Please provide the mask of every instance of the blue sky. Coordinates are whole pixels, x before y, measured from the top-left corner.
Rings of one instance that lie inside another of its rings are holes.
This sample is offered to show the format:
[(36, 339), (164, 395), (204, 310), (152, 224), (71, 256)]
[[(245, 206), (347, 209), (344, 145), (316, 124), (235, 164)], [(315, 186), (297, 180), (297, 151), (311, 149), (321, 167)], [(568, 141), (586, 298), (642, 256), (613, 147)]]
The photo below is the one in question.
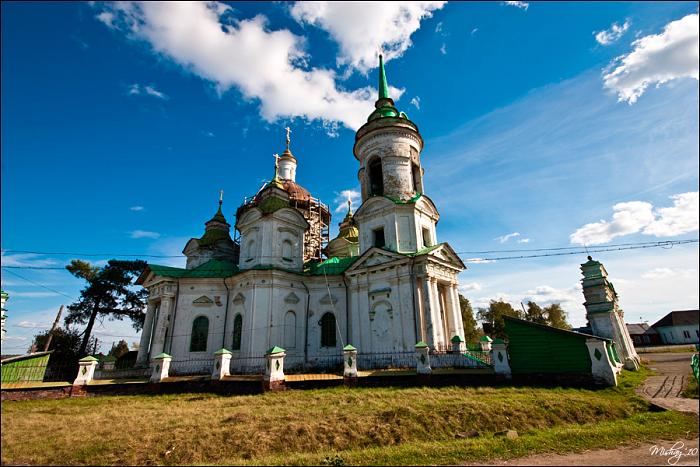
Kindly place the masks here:
[[(269, 3), (215, 3), (196, 5), (2, 2), (2, 265), (60, 267), (76, 255), (28, 254), (16, 251), (94, 253), (89, 259), (101, 262), (118, 254), (179, 255), (189, 237), (198, 236), (216, 208), (219, 189), (225, 189), (225, 214), (230, 221), (244, 196), (254, 194), (273, 169), (272, 154), (283, 150), (285, 125), (292, 127), (292, 150), (299, 161), (297, 181), (334, 208), (359, 189), (352, 147), (355, 129), (372, 110), (376, 86), (376, 52), (381, 46), (387, 57), (387, 75), (398, 105), (419, 127), (426, 144), (423, 154), (426, 191), (441, 212), (437, 240), (449, 242), (466, 259), (489, 256), (470, 252), (683, 239), (698, 237), (698, 10), (695, 2), (553, 3), (526, 2), (377, 4)], [(607, 266), (629, 319), (654, 321), (670, 310), (698, 307), (698, 249), (696, 244), (665, 249), (633, 250), (596, 254)], [(575, 325), (585, 323), (578, 267), (586, 255), (471, 263), (460, 277), (462, 290), (477, 306), (501, 297), (519, 306), (520, 301), (562, 302)], [(25, 350), (36, 331), (48, 327), (59, 305), (78, 295), (82, 283), (61, 270), (2, 269), (2, 286), (10, 295), (5, 353)], [(138, 340), (128, 324), (107, 321), (97, 328), (106, 345), (124, 335), (129, 342)], [(155, 261), (178, 265), (180, 257)]]

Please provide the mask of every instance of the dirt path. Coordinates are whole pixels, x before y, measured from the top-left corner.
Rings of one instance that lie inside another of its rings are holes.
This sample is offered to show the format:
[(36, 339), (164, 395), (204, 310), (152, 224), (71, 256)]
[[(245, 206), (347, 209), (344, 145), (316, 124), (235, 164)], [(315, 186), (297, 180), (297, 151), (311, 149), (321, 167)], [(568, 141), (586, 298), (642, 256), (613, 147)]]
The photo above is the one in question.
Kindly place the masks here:
[(652, 443), (635, 446), (627, 446), (614, 449), (596, 450), (573, 454), (543, 454), (524, 457), (507, 461), (500, 461), (486, 465), (504, 465), (521, 466), (525, 465), (540, 466), (621, 466), (625, 465), (654, 466), (698, 466), (698, 451), (699, 439), (692, 440), (668, 441), (659, 441)]
[(654, 404), (667, 409), (699, 414), (699, 407), (698, 400), (682, 398), (680, 395), (683, 389), (687, 385), (690, 369), (690, 360), (693, 353), (651, 353), (641, 355), (645, 360), (649, 360), (649, 367), (657, 372), (657, 375), (651, 376), (637, 389), (637, 393)]

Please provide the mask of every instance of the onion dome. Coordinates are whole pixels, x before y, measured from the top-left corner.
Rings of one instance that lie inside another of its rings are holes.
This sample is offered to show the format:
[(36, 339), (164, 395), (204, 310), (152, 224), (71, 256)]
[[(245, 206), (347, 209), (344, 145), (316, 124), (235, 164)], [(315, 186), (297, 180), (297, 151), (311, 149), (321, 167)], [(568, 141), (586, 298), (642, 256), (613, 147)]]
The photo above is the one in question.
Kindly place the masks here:
[(359, 255), (359, 230), (354, 220), (350, 200), (348, 200), (348, 212), (343, 220), (339, 225), (340, 230), (336, 238), (330, 241), (324, 250), (325, 256), (332, 257), (345, 258)]
[(220, 195), (219, 206), (217, 211), (211, 219), (205, 223), (205, 234), (199, 239), (199, 246), (209, 246), (221, 240), (224, 240), (228, 242), (232, 242), (230, 235), (230, 226), (222, 212), (223, 190)]

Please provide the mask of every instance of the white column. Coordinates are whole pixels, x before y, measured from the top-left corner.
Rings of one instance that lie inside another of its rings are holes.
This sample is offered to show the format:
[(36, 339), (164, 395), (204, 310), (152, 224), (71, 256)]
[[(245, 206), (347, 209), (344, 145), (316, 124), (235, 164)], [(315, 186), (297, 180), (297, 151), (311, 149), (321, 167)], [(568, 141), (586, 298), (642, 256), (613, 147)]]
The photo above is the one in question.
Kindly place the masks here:
[(433, 315), (433, 322), (436, 329), (435, 336), (436, 338), (434, 346), (441, 350), (445, 350), (444, 325), (442, 314), (442, 309), (439, 291), (437, 284), (437, 280), (430, 277), (431, 299), (433, 306), (431, 306), (431, 311)]
[(149, 347), (151, 343), (151, 335), (154, 322), (156, 305), (153, 300), (148, 300), (147, 310), (145, 318), (136, 362), (139, 366), (148, 364), (149, 351)]
[(437, 328), (440, 321), (436, 321), (434, 313), (434, 302), (432, 299), (432, 289), (430, 279), (426, 277), (423, 280), (423, 313), (425, 318), (427, 345), (431, 348), (435, 348), (439, 341), (437, 334)]
[(447, 285), (443, 287), (443, 292), (442, 294), (444, 298), (445, 308), (445, 316), (447, 320), (447, 324), (448, 333), (447, 331), (446, 341), (450, 341), (456, 335), (458, 335), (455, 318), (454, 309), (454, 298), (451, 285)]
[(166, 330), (168, 326), (168, 318), (170, 314), (173, 301), (173, 297), (168, 295), (162, 296), (156, 323), (155, 324), (155, 331), (153, 335), (153, 340), (151, 347), (150, 355), (155, 359), (155, 356), (160, 354), (164, 351), (165, 337)]
[(464, 325), (463, 324), (457, 284), (453, 283), (450, 288), (451, 293), (453, 298), (453, 311), (455, 322), (455, 327), (456, 333), (463, 338), (465, 337)]

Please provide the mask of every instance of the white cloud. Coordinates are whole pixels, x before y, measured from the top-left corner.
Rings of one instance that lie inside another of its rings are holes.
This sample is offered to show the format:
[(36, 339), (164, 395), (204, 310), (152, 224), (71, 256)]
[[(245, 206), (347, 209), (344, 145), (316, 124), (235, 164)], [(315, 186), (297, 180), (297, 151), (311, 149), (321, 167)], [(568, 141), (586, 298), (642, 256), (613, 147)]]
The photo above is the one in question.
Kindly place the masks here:
[(470, 34), (473, 36), (480, 30), (478, 29), (480, 28), (476, 27), (472, 29)]
[(482, 258), (469, 258), (462, 261), (466, 262), (464, 263), (482, 264), (486, 264), (495, 262), (495, 260), (493, 260)]
[(696, 269), (671, 268), (667, 267), (658, 267), (660, 268), (655, 268), (645, 273), (640, 276), (644, 279), (662, 279), (676, 277), (681, 277), (685, 278), (690, 277), (697, 276), (698, 270)]
[[(220, 94), (235, 86), (246, 99), (259, 99), (261, 116), (269, 123), (282, 118), (302, 117), (311, 120), (338, 122), (351, 129), (358, 129), (372, 111), (377, 92), (370, 86), (350, 91), (339, 88), (336, 84), (336, 75), (333, 70), (318, 68), (308, 69), (304, 38), (284, 29), (272, 31), (263, 15), (243, 20), (234, 20), (231, 9), (218, 2), (117, 2), (98, 6), (113, 14), (112, 27), (123, 32), (133, 39), (147, 41), (155, 52), (174, 61), (190, 72), (216, 85)], [(392, 7), (374, 6), (361, 8), (367, 13)], [(392, 95), (396, 100), (401, 96), (402, 90), (392, 89)], [(353, 31), (353, 36), (362, 37), (361, 31)], [(300, 12), (306, 8), (303, 3), (299, 5)], [(328, 6), (329, 10), (335, 10), (337, 6)]]
[(128, 86), (127, 95), (147, 95), (158, 98), (162, 100), (167, 100), (170, 98), (160, 91), (157, 90), (154, 86), (150, 85), (140, 85), (136, 83)]
[(52, 326), (48, 323), (40, 323), (31, 321), (23, 320), (13, 326), (17, 327), (29, 329), (46, 329)]
[[(364, 73), (377, 66), (377, 53), (381, 49), (387, 62), (402, 55), (412, 44), (410, 37), (419, 28), (423, 19), (430, 18), (434, 10), (441, 9), (446, 2), (438, 1), (397, 2), (389, 1), (367, 3), (363, 2), (296, 2), (291, 9), (291, 14), (298, 22), (314, 25), (328, 32), (340, 46), (340, 53), (337, 59), (338, 65), (347, 65)], [(441, 24), (437, 24), (436, 33), (441, 28)]]
[(618, 40), (629, 28), (631, 24), (629, 20), (627, 20), (621, 25), (617, 23), (613, 23), (609, 29), (597, 32), (594, 32), (596, 41), (602, 45), (608, 45)]
[(446, 45), (447, 44), (443, 43), (440, 49), (440, 52), (444, 55), (446, 55), (447, 54)]
[(521, 244), (525, 244), (530, 242), (532, 240), (529, 238), (521, 238), (517, 240), (517, 243)]
[(147, 231), (141, 230), (135, 230), (130, 232), (130, 238), (135, 239), (145, 238), (158, 239), (160, 236), (160, 234), (156, 232)]
[(442, 25), (443, 25), (442, 21), (436, 25), (435, 32), (438, 33), (442, 32)]
[(520, 236), (521, 234), (517, 232), (514, 232), (509, 234), (497, 237), (493, 240), (497, 240), (502, 244), (507, 242), (512, 238), (514, 238)]
[(13, 291), (8, 293), (13, 297), (38, 298), (45, 297), (56, 296), (61, 295), (55, 292), (19, 292)]
[(699, 221), (698, 216), (699, 209), (698, 192), (690, 192), (676, 195), (671, 197), (674, 201), (674, 206), (667, 208), (658, 208), (658, 217), (654, 221), (645, 227), (643, 233), (647, 235), (653, 235), (657, 237), (663, 237), (680, 235), (698, 230)]
[(657, 87), (671, 80), (686, 77), (698, 79), (698, 69), (699, 51), (698, 14), (690, 14), (679, 20), (668, 23), (665, 27), (663, 33), (641, 37), (632, 43), (634, 50), (628, 54), (617, 58), (610, 64), (604, 72), (603, 81), (605, 87), (616, 92), (620, 101), (625, 101), (633, 105), (645, 91), (650, 84), (656, 83)]
[(132, 211), (137, 212), (144, 211), (145, 208), (142, 206), (133, 206), (129, 208)]
[(336, 208), (334, 210), (335, 213), (342, 212), (347, 212), (348, 207), (347, 202), (349, 199), (356, 210), (360, 203), (361, 198), (361, 194), (358, 190), (354, 189), (346, 189), (348, 190), (343, 190), (338, 194), (334, 200), (334, 204), (336, 204)]
[(604, 244), (619, 236), (623, 236), (640, 232), (646, 235), (652, 235), (658, 237), (667, 237), (680, 235), (698, 230), (698, 192), (689, 192), (672, 196), (675, 206), (668, 208), (661, 208), (654, 210), (651, 203), (639, 201), (620, 203), (613, 206), (614, 213), (610, 222), (603, 220), (596, 223), (589, 223), (578, 229), (569, 237), (572, 244), (589, 245)]
[(469, 282), (471, 283), (459, 284), (458, 289), (464, 294), (472, 292), (478, 292), (482, 290), (482, 286), (480, 283), (476, 282)]
[(12, 254), (8, 255), (2, 250), (0, 261), (3, 266), (30, 267), (43, 267), (57, 265), (56, 261), (52, 259), (40, 258), (43, 255), (26, 253), (27, 254)]
[(420, 109), (420, 97), (418, 96), (416, 96), (411, 99), (410, 104), (414, 105), (417, 108), (415, 109)]
[(529, 6), (529, 2), (519, 1), (506, 1), (505, 4), (509, 6), (513, 6), (524, 10), (527, 10)]

